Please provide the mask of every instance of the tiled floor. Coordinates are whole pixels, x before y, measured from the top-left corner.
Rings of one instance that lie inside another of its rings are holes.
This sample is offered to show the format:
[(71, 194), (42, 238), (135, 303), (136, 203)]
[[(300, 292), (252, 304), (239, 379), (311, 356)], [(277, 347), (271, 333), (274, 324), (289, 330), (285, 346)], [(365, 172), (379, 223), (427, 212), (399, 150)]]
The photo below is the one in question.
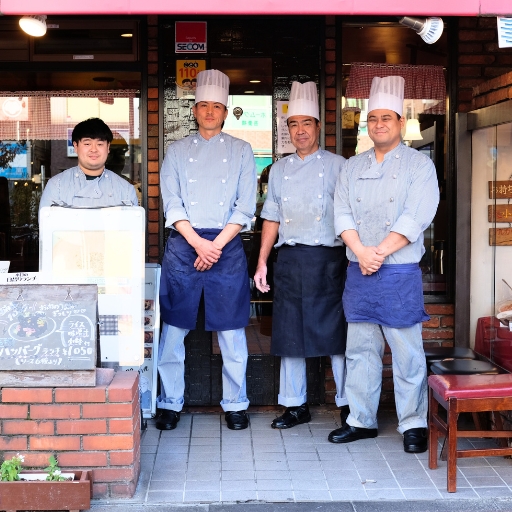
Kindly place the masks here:
[[(153, 420), (149, 420), (142, 441), (142, 470), (138, 488), (133, 500), (149, 504), (164, 503), (198, 503), (260, 501), (273, 502), (388, 500), (429, 500), (512, 497), (512, 460), (500, 457), (490, 458), (458, 459), (458, 487), (456, 493), (446, 493), (446, 463), (441, 461), (437, 470), (428, 470), (427, 454), (413, 455), (404, 453), (401, 436), (396, 432), (396, 418), (394, 413), (386, 412), (380, 419), (379, 436), (375, 439), (359, 441), (343, 445), (335, 445), (327, 441), (328, 432), (340, 425), (338, 412), (320, 407), (312, 409), (313, 418), (311, 422), (288, 430), (279, 431), (270, 428), (270, 422), (277, 414), (250, 412), (251, 427), (243, 431), (227, 430), (222, 413), (183, 414), (176, 430), (161, 432), (155, 429)], [(491, 440), (474, 440), (473, 445), (490, 444)]]

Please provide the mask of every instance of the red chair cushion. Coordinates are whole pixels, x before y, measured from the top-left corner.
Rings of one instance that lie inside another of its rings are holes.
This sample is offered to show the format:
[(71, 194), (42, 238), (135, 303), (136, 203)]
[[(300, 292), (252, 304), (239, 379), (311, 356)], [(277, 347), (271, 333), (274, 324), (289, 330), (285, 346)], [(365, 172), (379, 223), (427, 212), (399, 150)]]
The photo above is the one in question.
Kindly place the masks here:
[(428, 379), (428, 385), (436, 392), (446, 400), (453, 397), (458, 398), (480, 398), (503, 397), (512, 396), (512, 374), (501, 374), (497, 375), (431, 375)]

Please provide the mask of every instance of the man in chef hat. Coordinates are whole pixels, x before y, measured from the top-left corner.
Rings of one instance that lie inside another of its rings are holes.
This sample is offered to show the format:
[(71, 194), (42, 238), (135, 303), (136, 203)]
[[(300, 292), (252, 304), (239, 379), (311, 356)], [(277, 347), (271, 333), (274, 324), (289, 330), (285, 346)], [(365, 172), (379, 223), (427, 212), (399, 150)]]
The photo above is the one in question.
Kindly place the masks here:
[(155, 427), (162, 430), (173, 430), (177, 425), (184, 402), (184, 338), (196, 325), (200, 301), (204, 300), (206, 331), (217, 331), (223, 362), (223, 397), (221, 402), (228, 428), (238, 430), (247, 428), (249, 420), (245, 411), (249, 404), (246, 394), (246, 368), (248, 355), (245, 332), (250, 310), (249, 282), (246, 259), (239, 233), (250, 229), (255, 209), (257, 179), (254, 155), (249, 144), (222, 132), (222, 126), (228, 114), (229, 77), (217, 70), (206, 70), (197, 74), (196, 102), (192, 109), (198, 125), (198, 133), (172, 143), (167, 150), (161, 170), (161, 191), (167, 227), (171, 229), (162, 264), (160, 303), (163, 325), (158, 364), (161, 392), (157, 400), (158, 413)]
[(272, 428), (285, 429), (311, 420), (307, 401), (306, 376), (306, 358), (330, 355), (337, 393), (336, 404), (346, 409), (341, 412), (342, 425), (347, 414), (347, 402), (344, 392), (345, 370), (345, 318), (343, 312), (342, 298), (346, 267), (345, 247), (334, 231), (334, 195), (335, 185), (344, 163), (344, 158), (321, 149), (319, 145), (320, 127), (317, 88), (314, 82), (301, 83), (293, 82), (288, 106), (287, 121), (291, 141), (297, 152), (278, 160), (270, 169), (267, 198), (260, 215), (263, 219), (262, 240), (257, 268), (254, 279), (256, 287), (263, 292), (269, 291), (270, 287), (267, 282), (267, 261), (273, 245), (278, 249), (278, 258), (274, 266), (274, 291), (271, 354), (281, 356), (279, 404), (286, 407), (285, 412), (271, 423)]
[(427, 394), (426, 367), (422, 338), (422, 322), (429, 319), (424, 309), (421, 271), (418, 264), (424, 252), (423, 231), (432, 223), (439, 201), (439, 192), (435, 167), (429, 158), (401, 142), (401, 130), (405, 123), (402, 113), (405, 80), (397, 75), (383, 78), (375, 77), (372, 82), (368, 107), (368, 133), (374, 144), (373, 148), (349, 159), (338, 180), (335, 197), (335, 229), (346, 245), (349, 262), (343, 300), (348, 326), (346, 358), (347, 362), (346, 392), (350, 408), (346, 425), (330, 433), (329, 440), (335, 443), (345, 443), (378, 436), (377, 413), (382, 381), (382, 360), (386, 340), (391, 349), (395, 397), (399, 431), (403, 435), (404, 451), (411, 453), (421, 453), (427, 450)]

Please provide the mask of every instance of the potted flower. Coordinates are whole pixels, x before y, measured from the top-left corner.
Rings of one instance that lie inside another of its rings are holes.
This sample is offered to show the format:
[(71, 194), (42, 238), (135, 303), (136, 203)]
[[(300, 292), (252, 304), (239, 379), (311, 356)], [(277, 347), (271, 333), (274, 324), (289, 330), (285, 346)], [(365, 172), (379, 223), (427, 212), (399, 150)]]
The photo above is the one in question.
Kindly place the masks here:
[(49, 464), (44, 473), (37, 471), (22, 470), (22, 465), (24, 461), (24, 456), (18, 453), (15, 457), (4, 461), (0, 467), (0, 510), (12, 511), (21, 510), (65, 510), (76, 511), (89, 509), (92, 490), (92, 483), (88, 471), (77, 471), (68, 474), (62, 473), (54, 456), (50, 457)]

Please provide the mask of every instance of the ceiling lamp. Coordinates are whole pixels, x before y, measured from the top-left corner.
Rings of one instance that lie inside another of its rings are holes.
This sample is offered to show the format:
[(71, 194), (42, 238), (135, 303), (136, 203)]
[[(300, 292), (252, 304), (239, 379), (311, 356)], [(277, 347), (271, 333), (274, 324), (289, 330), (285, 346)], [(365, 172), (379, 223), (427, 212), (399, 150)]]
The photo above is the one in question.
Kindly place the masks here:
[(420, 129), (419, 121), (416, 119), (408, 119), (406, 125), (406, 131), (403, 137), (404, 140), (412, 141), (413, 140), (422, 140), (423, 138), (421, 134)]
[(20, 18), (19, 23), (20, 26), (23, 31), (28, 34), (35, 37), (40, 37), (46, 34), (47, 27), (46, 24), (47, 15), (27, 15)]
[(439, 40), (442, 34), (444, 28), (444, 24), (442, 19), (438, 17), (421, 18), (409, 17), (404, 17), (399, 20), (399, 23), (408, 27), (416, 31), (425, 42), (429, 44), (432, 44)]

